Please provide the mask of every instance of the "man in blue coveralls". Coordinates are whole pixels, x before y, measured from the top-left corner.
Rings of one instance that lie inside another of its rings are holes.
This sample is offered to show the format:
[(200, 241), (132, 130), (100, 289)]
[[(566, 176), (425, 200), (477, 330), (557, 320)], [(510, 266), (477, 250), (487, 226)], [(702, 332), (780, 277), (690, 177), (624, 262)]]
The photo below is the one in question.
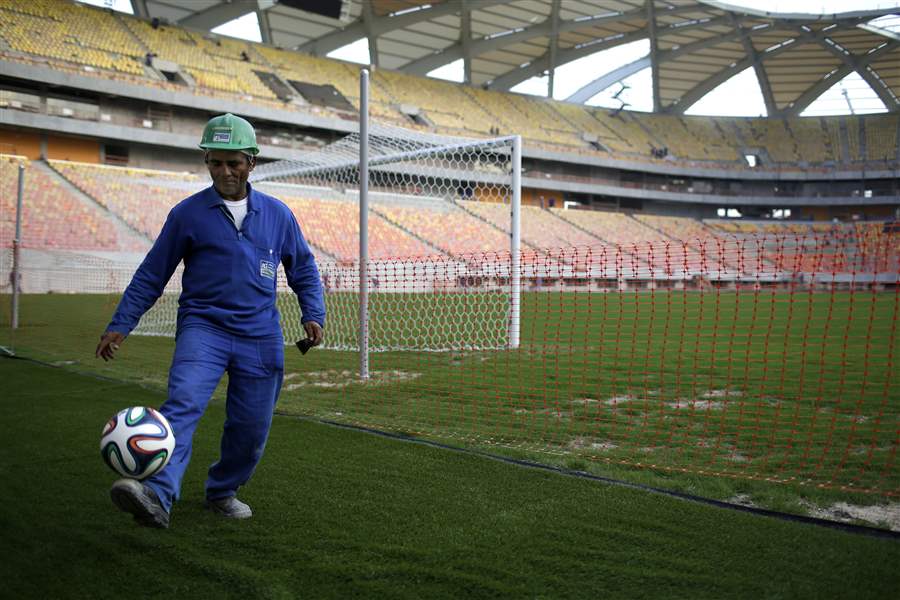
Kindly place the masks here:
[(182, 479), (190, 459), (193, 433), (223, 373), (229, 373), (226, 412), (220, 459), (210, 467), (206, 484), (207, 507), (226, 517), (241, 519), (253, 516), (250, 507), (236, 498), (237, 489), (248, 481), (262, 456), (283, 378), (284, 343), (276, 303), (276, 270), (281, 261), (289, 285), (298, 297), (308, 344), (317, 345), (322, 342), (325, 317), (323, 291), (314, 258), (292, 213), (282, 202), (253, 188), (247, 181), (258, 153), (254, 128), (246, 120), (227, 113), (209, 120), (200, 142), (213, 185), (183, 200), (171, 210), (159, 236), (132, 279), (96, 349), (96, 356), (108, 361), (161, 294), (178, 264), (184, 260), (175, 349), (169, 376), (168, 397), (160, 409), (171, 424), (177, 443), (167, 468), (143, 482), (125, 478), (112, 484), (111, 497), (118, 509), (133, 514), (139, 525), (168, 528), (170, 509), (179, 496)]

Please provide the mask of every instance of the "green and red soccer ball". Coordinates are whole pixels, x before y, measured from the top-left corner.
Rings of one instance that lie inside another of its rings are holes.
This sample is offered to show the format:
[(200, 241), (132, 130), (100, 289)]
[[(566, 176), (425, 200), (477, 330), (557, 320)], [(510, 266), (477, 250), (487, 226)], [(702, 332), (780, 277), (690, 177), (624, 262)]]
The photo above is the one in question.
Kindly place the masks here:
[(159, 472), (168, 464), (175, 447), (175, 439), (172, 429), (167, 420), (159, 411), (148, 407), (129, 407), (112, 416), (104, 427), (101, 436), (100, 449), (103, 459), (110, 468), (122, 477), (143, 480)]

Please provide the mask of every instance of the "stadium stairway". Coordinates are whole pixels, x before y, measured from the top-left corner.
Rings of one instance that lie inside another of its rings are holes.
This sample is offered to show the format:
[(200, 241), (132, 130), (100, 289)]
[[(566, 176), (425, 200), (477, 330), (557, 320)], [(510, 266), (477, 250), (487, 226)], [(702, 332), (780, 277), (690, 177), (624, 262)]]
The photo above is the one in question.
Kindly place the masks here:
[[(628, 118), (632, 120), (647, 136), (653, 143), (656, 148), (668, 148), (669, 144), (662, 140), (657, 133), (652, 129), (641, 119), (636, 117), (632, 114), (627, 114)], [(678, 158), (686, 158), (683, 156), (675, 156)], [(673, 155), (675, 152), (670, 149)]]
[(840, 116), (839, 121), (839, 132), (841, 151), (842, 163), (849, 164), (852, 160), (848, 130), (848, 126), (846, 118)]
[[(632, 214), (625, 214), (626, 218), (634, 221), (638, 223), (642, 226), (662, 236), (662, 239), (670, 240), (674, 242), (685, 243), (688, 241), (680, 239), (669, 232), (651, 223), (643, 221), (634, 217)], [(698, 222), (703, 229), (707, 229), (705, 225), (699, 221)], [(687, 243), (690, 247), (691, 244)]]
[(92, 211), (102, 214), (103, 219), (114, 224), (122, 253), (131, 254), (145, 254), (152, 244), (151, 240), (125, 222), (117, 215), (105, 207), (92, 197), (83, 191), (54, 169), (45, 160), (36, 160), (31, 163), (32, 167), (41, 171), (64, 187), (76, 198)]
[[(545, 209), (556, 217), (562, 220), (571, 226), (598, 239), (600, 243), (612, 248), (616, 248), (625, 255), (629, 256), (631, 260), (645, 268), (651, 271), (652, 267), (648, 261), (642, 256), (633, 252), (629, 251), (628, 247), (623, 245), (621, 240), (610, 239), (601, 235), (597, 232), (585, 227), (577, 222), (574, 218), (566, 218), (565, 212), (562, 212), (558, 209)], [(622, 217), (633, 221), (638, 224), (639, 228), (651, 231), (643, 224), (629, 216), (623, 213)], [(653, 239), (651, 235), (644, 238), (644, 240)]]
[[(596, 240), (596, 244), (592, 244), (592, 247), (596, 246), (605, 249), (609, 249), (614, 255), (617, 250), (617, 244), (608, 240), (601, 236), (596, 232), (592, 231), (578, 223), (572, 220), (566, 219), (559, 211), (544, 207), (541, 210), (549, 214), (552, 219), (556, 219), (579, 232)], [(648, 262), (636, 254), (629, 252), (627, 248), (620, 248), (621, 252), (631, 257), (632, 264), (637, 264), (649, 270), (652, 269)]]
[(440, 248), (431, 241), (393, 219), (383, 211), (379, 211), (376, 203), (369, 202), (369, 210), (377, 215), (393, 226), (419, 241), (433, 250), (436, 256), (449, 256), (449, 254)]
[(660, 215), (628, 215), (627, 218), (637, 222), (675, 244), (683, 246), (690, 259), (698, 261), (704, 256), (708, 265), (715, 269), (740, 270), (740, 261), (735, 257), (727, 257), (722, 256), (710, 258), (707, 251), (703, 248), (704, 240), (714, 240), (713, 234), (703, 222), (692, 218), (658, 216)]
[(127, 26), (125, 19), (121, 14), (115, 11), (112, 11), (112, 15), (118, 23), (121, 28), (130, 39), (141, 48), (142, 51), (146, 53), (152, 53), (153, 49), (150, 47)]
[[(504, 229), (483, 216), (467, 208), (463, 202), (455, 200), (450, 201), (461, 210), (484, 224), (490, 228), (499, 231), (505, 236), (509, 236), (510, 232)], [(520, 251), (529, 250), (536, 253), (540, 253), (546, 255), (546, 252), (538, 245), (525, 239), (523, 235), (520, 239)]]
[(556, 219), (590, 237), (595, 239), (597, 243), (609, 246), (615, 246), (613, 244), (599, 236), (599, 235), (573, 222), (563, 218), (562, 216), (552, 211), (549, 208), (543, 207), (540, 209), (551, 216), (551, 218)]

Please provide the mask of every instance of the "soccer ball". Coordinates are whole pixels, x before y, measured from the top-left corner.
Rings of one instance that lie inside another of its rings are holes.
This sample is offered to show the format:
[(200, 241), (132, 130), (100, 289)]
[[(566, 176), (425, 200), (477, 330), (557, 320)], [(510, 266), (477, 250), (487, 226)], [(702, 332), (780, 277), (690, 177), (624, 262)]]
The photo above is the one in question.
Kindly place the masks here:
[(175, 446), (175, 438), (167, 419), (155, 409), (144, 407), (130, 407), (119, 412), (107, 421), (101, 435), (100, 446), (101, 455), (108, 466), (121, 476), (141, 480), (148, 478), (163, 469), (169, 461)]

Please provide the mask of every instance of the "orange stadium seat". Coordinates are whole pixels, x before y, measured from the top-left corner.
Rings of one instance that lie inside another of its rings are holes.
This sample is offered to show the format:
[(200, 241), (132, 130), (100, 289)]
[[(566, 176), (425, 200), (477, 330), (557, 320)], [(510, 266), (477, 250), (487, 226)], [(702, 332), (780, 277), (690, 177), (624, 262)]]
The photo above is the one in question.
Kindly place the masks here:
[[(635, 219), (661, 233), (665, 236), (680, 243), (682, 247), (679, 256), (673, 260), (681, 260), (688, 265), (697, 265), (698, 269), (706, 271), (726, 269), (749, 272), (759, 268), (759, 255), (755, 248), (743, 245), (708, 244), (715, 241), (715, 234), (700, 221), (686, 217), (651, 215), (635, 215)], [(708, 248), (716, 248), (717, 252), (710, 252)], [(668, 258), (670, 264), (673, 259)]]
[[(289, 206), (297, 218), (310, 244), (342, 262), (356, 262), (359, 256), (359, 211), (358, 204), (349, 200), (328, 200), (302, 196), (283, 191), (275, 194)], [(376, 213), (372, 213), (369, 219), (369, 256), (373, 259), (428, 256), (441, 252), (392, 224)], [(265, 184), (261, 184), (261, 189), (270, 189)]]
[(9, 155), (0, 155), (0, 210), (4, 216), (0, 238), (6, 243), (11, 242), (14, 236), (18, 172), (19, 164), (27, 166), (22, 222), (22, 245), (27, 248), (79, 250), (134, 251), (145, 250), (147, 246), (129, 238), (120, 236), (114, 221), (99, 208), (87, 204), (68, 190), (58, 181), (23, 158)]
[[(492, 252), (507, 252), (509, 248), (509, 239), (504, 233), (449, 203), (444, 208), (403, 205), (383, 202), (371, 204), (372, 210), (418, 237), (427, 240), (442, 251), (453, 256), (473, 253)], [(454, 233), (448, 237), (448, 232)]]
[(732, 236), (752, 240), (761, 247), (762, 259), (765, 263), (760, 270), (774, 269), (791, 272), (848, 274), (857, 273), (884, 273), (895, 272), (900, 266), (900, 240), (895, 233), (885, 233), (883, 222), (859, 223), (807, 223), (709, 220), (705, 222), (717, 236)]
[[(522, 240), (536, 248), (547, 249), (566, 248), (574, 246), (592, 246), (600, 243), (599, 238), (584, 231), (564, 220), (551, 210), (527, 205), (521, 207), (520, 219)], [(510, 227), (510, 208), (508, 204), (481, 202), (462, 202), (459, 206), (507, 233)]]
[(50, 165), (72, 183), (138, 232), (150, 240), (154, 240), (159, 233), (170, 209), (178, 202), (207, 184), (199, 178), (189, 174), (59, 161), (49, 161)]
[[(898, 269), (900, 242), (897, 235), (886, 231), (882, 222), (846, 224), (761, 221), (699, 220), (681, 217), (522, 206), (522, 264), (546, 264), (557, 270), (567, 262), (563, 249), (586, 245), (614, 256), (617, 251), (632, 264), (630, 270), (662, 277), (727, 271), (744, 274), (771, 271), (834, 273), (886, 273)], [(113, 216), (149, 240), (154, 239), (173, 205), (209, 183), (194, 174), (50, 160), (51, 167), (111, 213), (85, 203), (39, 169), (30, 168), (23, 245), (51, 249), (127, 251), (145, 251), (146, 245), (118, 235)], [(381, 191), (374, 193), (370, 223), (370, 257), (374, 259), (417, 257), (445, 254), (457, 257), (488, 252), (503, 254), (509, 251), (509, 206), (502, 203), (413, 198)], [(341, 262), (355, 262), (358, 256), (358, 206), (353, 196), (328, 190), (263, 182), (258, 187), (284, 200), (296, 215), (314, 248)], [(16, 171), (19, 164), (29, 164), (25, 158), (0, 154), (3, 214), (14, 214)], [(12, 219), (3, 220), (1, 235), (8, 243), (12, 238)]]

